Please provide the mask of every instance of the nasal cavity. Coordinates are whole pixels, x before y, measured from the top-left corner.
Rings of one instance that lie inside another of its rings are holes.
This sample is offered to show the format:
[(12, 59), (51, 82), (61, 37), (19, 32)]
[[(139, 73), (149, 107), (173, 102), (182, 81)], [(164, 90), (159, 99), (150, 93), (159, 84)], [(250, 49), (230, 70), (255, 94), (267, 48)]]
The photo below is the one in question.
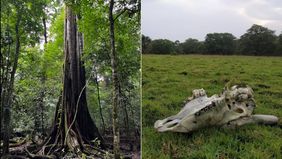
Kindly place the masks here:
[(230, 104), (226, 105), (228, 106), (229, 110), (231, 110), (231, 105)]
[(238, 108), (234, 111), (238, 113), (243, 113), (245, 111), (243, 109), (239, 108)]
[(175, 126), (179, 123), (173, 123), (172, 125), (168, 125), (167, 128), (170, 128)]

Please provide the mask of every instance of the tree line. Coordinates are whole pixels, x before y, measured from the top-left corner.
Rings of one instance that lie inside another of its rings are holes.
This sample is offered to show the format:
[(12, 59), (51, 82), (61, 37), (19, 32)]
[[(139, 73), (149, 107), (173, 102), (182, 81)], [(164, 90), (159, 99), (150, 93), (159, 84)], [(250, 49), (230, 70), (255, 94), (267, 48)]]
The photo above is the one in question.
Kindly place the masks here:
[(260, 55), (269, 56), (282, 56), (282, 33), (277, 36), (274, 31), (260, 25), (254, 24), (238, 39), (230, 33), (208, 33), (206, 36), (204, 41), (200, 41), (196, 39), (190, 38), (187, 39), (183, 42), (178, 41), (178, 40), (174, 42), (167, 39), (160, 39), (152, 40), (149, 36), (142, 35), (142, 53), (145, 54), (208, 54), (231, 55), (249, 55), (262, 56)]

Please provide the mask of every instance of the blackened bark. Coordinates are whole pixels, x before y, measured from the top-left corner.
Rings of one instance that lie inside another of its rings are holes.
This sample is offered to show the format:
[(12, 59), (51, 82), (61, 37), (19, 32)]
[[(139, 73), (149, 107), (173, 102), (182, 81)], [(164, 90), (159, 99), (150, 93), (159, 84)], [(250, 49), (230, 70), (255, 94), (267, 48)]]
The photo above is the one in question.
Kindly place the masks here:
[[(64, 81), (63, 102), (63, 106), (65, 110), (66, 114), (66, 124), (68, 128), (73, 120), (76, 122), (71, 129), (79, 134), (81, 134), (83, 141), (89, 141), (93, 140), (97, 138), (102, 141), (103, 140), (99, 133), (97, 128), (90, 116), (90, 114), (87, 107), (85, 86), (86, 84), (85, 74), (85, 70), (80, 58), (83, 46), (82, 44), (83, 42), (81, 33), (77, 33), (76, 17), (70, 7), (67, 7), (66, 12), (66, 19), (67, 23), (65, 33), (65, 53), (66, 57), (65, 60)], [(77, 111), (76, 119), (74, 118), (76, 111)], [(77, 126), (77, 128), (74, 127)]]
[[(82, 62), (80, 58), (82, 52), (83, 46), (83, 41), (82, 34), (77, 32), (77, 18), (76, 16), (70, 7), (66, 6), (65, 13), (66, 11), (64, 38), (64, 52), (65, 56), (64, 71), (63, 85), (62, 102), (57, 105), (55, 117), (54, 126), (49, 139), (46, 140), (45, 145), (48, 144), (62, 145), (73, 151), (77, 151), (77, 149), (83, 151), (83, 144), (88, 144), (92, 141), (96, 139), (100, 140), (101, 144), (101, 147), (104, 147), (103, 139), (100, 134), (95, 124), (91, 118), (90, 114), (88, 110), (86, 98), (86, 93), (85, 86), (86, 88), (85, 70)], [(58, 149), (63, 148), (61, 147), (57, 147)]]
[(109, 14), (110, 32), (111, 53), (111, 63), (112, 71), (113, 89), (113, 112), (112, 110), (113, 118), (113, 134), (114, 138), (113, 142), (114, 146), (114, 155), (116, 159), (119, 159), (120, 157), (120, 136), (118, 118), (118, 101), (119, 93), (118, 95), (119, 89), (118, 79), (117, 64), (117, 57), (115, 47), (114, 21), (113, 14), (114, 0), (110, 0)]

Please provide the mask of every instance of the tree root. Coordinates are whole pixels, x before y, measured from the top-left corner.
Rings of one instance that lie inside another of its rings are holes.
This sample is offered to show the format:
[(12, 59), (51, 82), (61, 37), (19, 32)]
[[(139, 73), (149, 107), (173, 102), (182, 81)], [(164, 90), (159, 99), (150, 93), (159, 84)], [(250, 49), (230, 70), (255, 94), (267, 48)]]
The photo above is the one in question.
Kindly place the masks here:
[(40, 146), (40, 149), (30, 151), (30, 147), (32, 146), (33, 150), (35, 145), (29, 145), (27, 148), (27, 145), (24, 149), (24, 151), (19, 152), (15, 152), (15, 154), (25, 155), (30, 158), (37, 159), (56, 159), (62, 157), (60, 156), (64, 156), (69, 152), (70, 152), (78, 156), (82, 156), (83, 154), (97, 158), (112, 158), (115, 156), (110, 152), (106, 151), (99, 148), (91, 145), (92, 144), (84, 144), (73, 147), (75, 149), (69, 149), (68, 147), (71, 142), (66, 145), (58, 144), (58, 142), (55, 143), (57, 144), (49, 144), (45, 143), (45, 144)]
[[(58, 159), (63, 157), (70, 157), (65, 155), (74, 155), (72, 156), (71, 157), (75, 157), (79, 158), (84, 155), (95, 158), (106, 158), (111, 159), (109, 158), (114, 158), (114, 154), (113, 154), (112, 150), (105, 150), (95, 146), (93, 146), (93, 142), (88, 142), (87, 144), (83, 144), (79, 146), (72, 150), (70, 148), (69, 150), (67, 145), (57, 144), (48, 144), (41, 145), (40, 150), (35, 148), (39, 145), (33, 144), (25, 146), (21, 146), (23, 147), (22, 149), (18, 149), (11, 151), (10, 155), (6, 156), (3, 156), (3, 159), (29, 159), (27, 158), (36, 159)], [(126, 158), (132, 158), (132, 154), (124, 154), (123, 157)]]
[(25, 150), (26, 154), (27, 152), (28, 157), (32, 158), (33, 159), (56, 159), (59, 158), (55, 155), (39, 155), (30, 153), (27, 149), (26, 147)]
[[(10, 143), (9, 145), (10, 149), (12, 147), (17, 147), (22, 145), (26, 143), (26, 139), (23, 139), (23, 140), (19, 142), (12, 140), (9, 141), (13, 143)], [(3, 147), (2, 143), (0, 146), (1, 150)]]
[(83, 145), (84, 147), (83, 153), (90, 155), (93, 155), (100, 158), (114, 158), (114, 154), (108, 151), (103, 150), (96, 147), (92, 146), (88, 144), (85, 144)]
[(28, 157), (19, 155), (4, 155), (6, 156), (2, 156), (1, 159), (28, 159)]

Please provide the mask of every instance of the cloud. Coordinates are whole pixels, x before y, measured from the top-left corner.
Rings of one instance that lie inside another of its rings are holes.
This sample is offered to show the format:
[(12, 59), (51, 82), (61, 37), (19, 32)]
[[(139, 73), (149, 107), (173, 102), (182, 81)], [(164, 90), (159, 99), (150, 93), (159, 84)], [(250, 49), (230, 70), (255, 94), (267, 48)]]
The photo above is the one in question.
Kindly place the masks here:
[(202, 40), (204, 39), (207, 33), (216, 32), (229, 32), (238, 37), (245, 33), (248, 28), (253, 24), (258, 24), (263, 25), (279, 32), (281, 32), (282, 26), (282, 0), (203, 0), (142, 0), (142, 30), (143, 34), (151, 36), (153, 38), (167, 38), (173, 40), (179, 40), (183, 41), (188, 38), (196, 38)]
[(246, 1), (236, 0), (232, 0), (228, 2), (232, 2), (231, 6), (230, 3), (225, 5), (228, 7), (235, 9), (239, 15), (247, 19), (251, 22), (257, 24), (262, 25), (274, 30), (281, 31), (282, 25), (282, 1), (274, 0), (254, 0)]

